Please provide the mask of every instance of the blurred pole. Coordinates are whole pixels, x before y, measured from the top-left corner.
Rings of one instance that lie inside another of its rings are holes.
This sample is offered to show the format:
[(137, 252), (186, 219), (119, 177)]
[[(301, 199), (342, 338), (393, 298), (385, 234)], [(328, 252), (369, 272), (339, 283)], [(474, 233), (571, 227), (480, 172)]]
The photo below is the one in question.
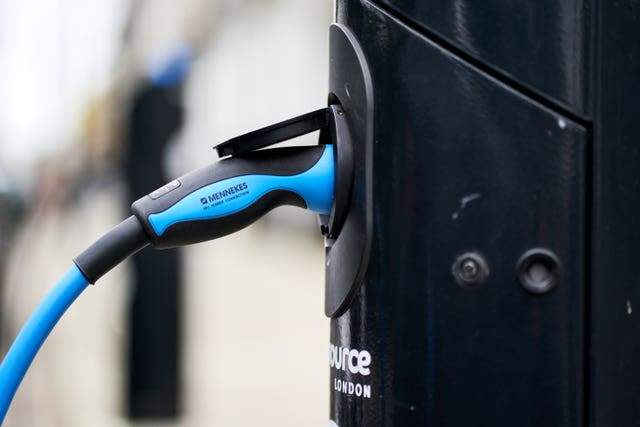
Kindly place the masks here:
[[(128, 363), (127, 410), (130, 418), (161, 418), (176, 417), (180, 409), (180, 342), (181, 308), (180, 257), (176, 250), (157, 251), (147, 248), (133, 257), (134, 291), (129, 317), (129, 342), (126, 359)], [(151, 73), (151, 81), (145, 81), (135, 92), (132, 100), (125, 158), (125, 173), (131, 201), (141, 197), (166, 182), (167, 178), (163, 172), (165, 148), (182, 126), (183, 121), (182, 94), (182, 82), (188, 69), (191, 57), (188, 48), (181, 46), (170, 60)]]
[[(167, 146), (183, 126), (182, 86), (190, 65), (192, 52), (202, 49), (215, 20), (218, 0), (186, 0), (180, 3), (167, 0), (141, 0), (132, 3), (123, 36), (122, 64), (126, 70), (120, 85), (124, 92), (134, 94), (126, 104), (130, 107), (127, 144), (124, 151), (125, 169), (130, 202), (148, 193), (167, 182), (165, 154)], [(128, 318), (129, 326), (128, 351), (123, 360), (127, 365), (125, 378), (126, 412), (133, 419), (174, 418), (181, 412), (181, 308), (182, 296), (179, 270), (182, 259), (176, 250), (156, 251), (147, 249), (137, 254), (132, 261), (134, 290)], [(167, 56), (148, 72), (148, 65), (156, 60), (158, 52)], [(145, 83), (130, 80), (141, 74), (150, 77)], [(185, 41), (190, 46), (171, 44), (178, 40)]]
[[(18, 226), (23, 215), (24, 207), (22, 199), (14, 192), (9, 188), (4, 189), (0, 187), (0, 296), (3, 295), (4, 282), (6, 263)], [(0, 324), (0, 331), (3, 331), (3, 325)], [(0, 299), (0, 306), (2, 306), (2, 302)]]

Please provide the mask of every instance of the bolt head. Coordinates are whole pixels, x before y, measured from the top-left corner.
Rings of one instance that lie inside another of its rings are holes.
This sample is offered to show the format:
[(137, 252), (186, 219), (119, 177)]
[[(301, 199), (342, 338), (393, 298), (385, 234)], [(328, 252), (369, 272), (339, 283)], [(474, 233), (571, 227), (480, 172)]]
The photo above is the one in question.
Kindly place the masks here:
[(475, 252), (470, 252), (461, 255), (455, 259), (452, 269), (453, 275), (457, 283), (466, 287), (479, 285), (481, 283), (486, 279), (489, 274), (489, 270), (486, 262), (480, 254)]
[(475, 260), (471, 259), (465, 259), (462, 263), (461, 269), (460, 274), (461, 272), (461, 277), (465, 280), (471, 281), (476, 279), (479, 271), (479, 267)]

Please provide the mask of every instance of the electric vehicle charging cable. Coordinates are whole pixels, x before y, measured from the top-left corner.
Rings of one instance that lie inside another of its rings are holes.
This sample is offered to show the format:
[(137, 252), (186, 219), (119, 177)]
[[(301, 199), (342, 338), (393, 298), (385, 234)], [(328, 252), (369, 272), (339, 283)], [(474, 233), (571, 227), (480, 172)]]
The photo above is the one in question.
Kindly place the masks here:
[[(0, 423), (3, 422), (13, 397), (36, 354), (55, 325), (69, 307), (86, 288), (128, 257), (150, 244), (158, 249), (169, 248), (211, 240), (237, 231), (251, 224), (273, 208), (284, 205), (292, 205), (308, 209), (321, 215), (323, 233), (330, 237), (339, 231), (341, 214), (339, 210), (345, 208), (350, 190), (352, 159), (347, 143), (328, 143), (316, 146), (291, 147), (252, 151), (321, 128), (321, 142), (333, 142), (341, 137), (347, 141), (348, 136), (341, 106), (332, 106), (230, 140), (216, 147), (219, 154), (232, 156), (178, 178), (133, 203), (132, 210), (134, 214), (119, 224), (74, 259), (74, 264), (39, 304), (17, 336), (0, 366)], [(334, 198), (334, 189), (342, 185), (341, 191)]]

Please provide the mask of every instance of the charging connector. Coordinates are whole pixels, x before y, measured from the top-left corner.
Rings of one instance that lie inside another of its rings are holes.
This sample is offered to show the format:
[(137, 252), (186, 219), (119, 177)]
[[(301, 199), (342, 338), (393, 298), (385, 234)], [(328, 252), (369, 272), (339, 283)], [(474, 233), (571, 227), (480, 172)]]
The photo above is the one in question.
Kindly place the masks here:
[[(74, 259), (75, 265), (46, 297), (29, 319), (12, 345), (0, 368), (0, 424), (28, 367), (46, 338), (64, 312), (89, 283), (93, 283), (125, 259), (150, 244), (157, 248), (168, 248), (206, 241), (226, 235), (246, 227), (277, 206), (291, 205), (309, 209), (328, 219), (328, 234), (339, 232), (344, 212), (347, 208), (351, 189), (352, 157), (349, 144), (340, 145), (340, 138), (349, 136), (341, 107), (331, 106), (223, 143), (218, 152), (232, 156), (179, 178), (136, 201), (132, 206), (133, 215), (119, 224)], [(284, 139), (310, 132), (321, 128), (321, 146), (290, 147), (253, 151)], [(340, 195), (334, 197), (336, 188), (340, 188)]]

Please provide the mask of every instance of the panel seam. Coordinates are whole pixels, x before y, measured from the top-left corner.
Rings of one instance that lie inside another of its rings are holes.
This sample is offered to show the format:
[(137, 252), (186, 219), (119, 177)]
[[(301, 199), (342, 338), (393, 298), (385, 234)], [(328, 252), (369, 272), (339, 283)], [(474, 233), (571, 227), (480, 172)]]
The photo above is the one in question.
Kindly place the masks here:
[(586, 128), (591, 128), (591, 119), (573, 111), (560, 103), (540, 93), (526, 84), (522, 83), (490, 65), (487, 64), (423, 25), (379, 0), (362, 0), (383, 12), (420, 35), (436, 46), (477, 71), (488, 76), (528, 99)]

